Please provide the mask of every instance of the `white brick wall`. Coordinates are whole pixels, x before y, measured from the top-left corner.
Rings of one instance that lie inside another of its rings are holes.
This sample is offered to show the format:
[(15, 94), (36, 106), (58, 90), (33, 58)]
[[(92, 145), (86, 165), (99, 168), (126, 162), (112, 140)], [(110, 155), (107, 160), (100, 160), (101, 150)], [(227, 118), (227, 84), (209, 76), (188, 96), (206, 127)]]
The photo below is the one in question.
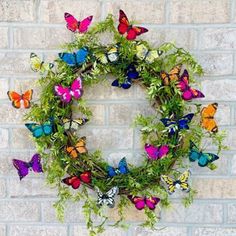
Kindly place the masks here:
[[(177, 45), (192, 51), (202, 64), (205, 69), (206, 73), (202, 83), (202, 90), (206, 96), (204, 103), (215, 101), (219, 102), (219, 109), (217, 116), (220, 127), (228, 130), (227, 144), (231, 146), (231, 150), (224, 152), (218, 161), (219, 169), (214, 172), (194, 166), (194, 184), (199, 192), (193, 205), (187, 209), (181, 206), (178, 198), (173, 198), (173, 205), (170, 211), (163, 211), (161, 221), (156, 232), (140, 228), (136, 224), (143, 219), (143, 214), (131, 208), (127, 217), (132, 227), (127, 232), (117, 229), (108, 229), (104, 235), (127, 236), (236, 236), (236, 108), (236, 0), (116, 0), (0, 0), (0, 179), (0, 236), (83, 236), (87, 235), (80, 204), (72, 205), (67, 208), (65, 223), (61, 225), (56, 219), (52, 204), (56, 197), (55, 191), (46, 186), (43, 177), (31, 174), (20, 183), (15, 170), (11, 164), (12, 158), (28, 159), (33, 153), (34, 145), (30, 140), (28, 131), (24, 128), (22, 120), (23, 112), (17, 111), (11, 107), (6, 95), (7, 89), (23, 90), (32, 86), (35, 90), (34, 99), (39, 92), (35, 83), (37, 75), (31, 72), (29, 64), (29, 53), (33, 51), (44, 57), (52, 58), (59, 50), (59, 46), (72, 38), (72, 33), (66, 30), (63, 15), (66, 10), (79, 18), (92, 14), (95, 21), (103, 20), (109, 11), (117, 16), (119, 7), (123, 9), (129, 17), (147, 26), (151, 30), (142, 37), (155, 45), (168, 41), (175, 41)], [(88, 148), (101, 148), (104, 152), (104, 158), (111, 162), (126, 155), (129, 162), (135, 164), (140, 161), (140, 145), (138, 132), (132, 129), (130, 125), (134, 115), (140, 112), (145, 114), (153, 112), (146, 106), (145, 93), (141, 89), (134, 86), (128, 91), (118, 90), (107, 84), (87, 89), (84, 95), (89, 101), (95, 116), (93, 121), (81, 131), (88, 137)], [(117, 217), (116, 212), (109, 211), (112, 220)]]

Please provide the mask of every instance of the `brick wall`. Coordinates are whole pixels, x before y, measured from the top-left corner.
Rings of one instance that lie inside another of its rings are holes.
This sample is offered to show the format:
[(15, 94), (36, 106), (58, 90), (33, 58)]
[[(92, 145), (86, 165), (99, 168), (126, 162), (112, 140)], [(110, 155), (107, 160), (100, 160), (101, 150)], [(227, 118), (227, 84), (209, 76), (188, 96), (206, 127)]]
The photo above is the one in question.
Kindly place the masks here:
[[(27, 160), (34, 152), (34, 146), (29, 137), (29, 133), (24, 127), (22, 119), (24, 111), (19, 111), (11, 107), (6, 94), (6, 90), (13, 89), (18, 91), (33, 87), (36, 91), (33, 99), (37, 99), (38, 90), (35, 82), (38, 76), (30, 71), (29, 62), (29, 53), (33, 51), (49, 60), (56, 56), (60, 45), (72, 39), (72, 34), (66, 30), (63, 15), (66, 10), (80, 19), (93, 13), (95, 21), (101, 20), (110, 12), (117, 15), (119, 7), (123, 9), (129, 17), (142, 23), (149, 28), (150, 32), (142, 37), (157, 45), (165, 41), (175, 41), (177, 45), (191, 50), (203, 65), (206, 73), (202, 85), (202, 90), (206, 96), (205, 104), (211, 101), (219, 101), (219, 110), (216, 117), (221, 128), (228, 131), (226, 142), (231, 147), (230, 151), (224, 152), (217, 162), (219, 166), (217, 171), (211, 172), (204, 168), (193, 167), (193, 183), (199, 192), (197, 198), (192, 206), (187, 209), (181, 206), (179, 198), (173, 198), (173, 206), (171, 210), (162, 212), (162, 219), (158, 227), (163, 230), (153, 232), (139, 228), (138, 223), (143, 217), (142, 213), (135, 211), (129, 211), (128, 217), (132, 225), (128, 233), (118, 229), (108, 229), (104, 235), (127, 236), (236, 236), (236, 157), (235, 153), (236, 137), (235, 105), (236, 99), (236, 0), (231, 0), (122, 0), (116, 1), (105, 0), (0, 0), (0, 236), (78, 236), (87, 235), (80, 204), (69, 206), (66, 215), (65, 224), (60, 224), (56, 219), (52, 204), (56, 197), (56, 192), (45, 185), (43, 176), (30, 175), (20, 182), (11, 163), (12, 158), (19, 158)], [(147, 105), (145, 98), (145, 92), (134, 86), (129, 91), (123, 91), (113, 88), (108, 83), (86, 90), (85, 94), (94, 112), (94, 120), (80, 132), (87, 135), (89, 148), (101, 148), (104, 152), (104, 156), (110, 163), (117, 162), (122, 156), (126, 155), (129, 162), (134, 164), (140, 161), (140, 145), (138, 131), (132, 129), (130, 125), (133, 117), (140, 112), (146, 114), (153, 112)], [(116, 217), (113, 211), (111, 218)]]

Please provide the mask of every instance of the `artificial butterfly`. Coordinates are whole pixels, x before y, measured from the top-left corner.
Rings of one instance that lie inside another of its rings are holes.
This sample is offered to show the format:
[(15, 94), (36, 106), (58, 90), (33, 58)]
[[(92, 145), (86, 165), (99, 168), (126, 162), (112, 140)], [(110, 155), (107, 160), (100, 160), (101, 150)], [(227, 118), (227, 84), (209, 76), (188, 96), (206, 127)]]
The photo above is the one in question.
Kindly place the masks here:
[(145, 27), (134, 26), (130, 24), (128, 19), (126, 15), (123, 11), (124, 10), (120, 10), (119, 13), (119, 21), (118, 30), (121, 35), (125, 35), (123, 34), (127, 33), (126, 38), (128, 40), (133, 40), (138, 36), (146, 32), (148, 32), (148, 29), (144, 28)]
[(190, 190), (189, 183), (188, 185), (188, 180), (190, 176), (191, 172), (188, 170), (187, 170), (183, 172), (177, 180), (176, 178), (176, 180), (166, 175), (162, 175), (161, 178), (162, 181), (166, 184), (168, 188), (168, 192), (169, 194), (173, 194), (174, 193), (176, 189), (181, 189), (182, 191), (189, 192)]
[(72, 96), (73, 97), (77, 100), (82, 96), (82, 81), (80, 77), (79, 77), (73, 81), (71, 86), (69, 87), (64, 87), (61, 85), (56, 85), (54, 89), (55, 89), (56, 95), (60, 97), (63, 102), (68, 103), (72, 100)]
[(180, 78), (179, 77), (179, 82), (177, 86), (181, 91), (182, 93), (182, 98), (186, 101), (193, 100), (191, 99), (197, 98), (201, 98), (205, 97), (203, 93), (201, 91), (194, 89), (189, 86), (189, 75), (187, 70), (184, 70), (184, 71)]
[(160, 198), (154, 197), (141, 197), (128, 195), (128, 197), (133, 204), (135, 205), (136, 209), (141, 210), (145, 208), (145, 206), (149, 208), (150, 210), (154, 210), (155, 209), (157, 204), (160, 202)]
[(32, 133), (35, 138), (39, 138), (43, 136), (47, 136), (53, 133), (53, 124), (52, 120), (50, 120), (42, 124), (32, 123), (26, 123), (25, 125)]
[(93, 16), (89, 16), (81, 21), (77, 21), (74, 16), (73, 16), (69, 13), (64, 13), (64, 17), (67, 23), (67, 29), (68, 29), (73, 32), (85, 33), (88, 29), (89, 25), (90, 25), (93, 18)]
[(110, 208), (113, 208), (115, 205), (115, 201), (114, 199), (117, 194), (118, 194), (119, 190), (120, 189), (116, 186), (112, 188), (108, 191), (109, 192), (104, 193), (99, 190), (99, 188), (96, 188), (98, 200), (97, 198), (97, 205), (101, 207), (101, 206), (106, 205)]
[(90, 171), (86, 171), (79, 175), (81, 176), (77, 177), (79, 176), (73, 176), (67, 177), (63, 179), (62, 180), (63, 183), (69, 186), (72, 186), (73, 189), (78, 189), (80, 187), (81, 181), (85, 183), (90, 183), (91, 181), (91, 173)]
[(148, 63), (150, 64), (152, 63), (158, 58), (162, 55), (163, 51), (157, 50), (150, 50), (143, 44), (138, 44), (136, 47), (136, 55), (138, 59), (143, 60)]
[(205, 153), (199, 150), (197, 146), (191, 141), (190, 142), (190, 147), (189, 160), (192, 162), (198, 161), (198, 165), (201, 167), (204, 167), (218, 159), (220, 157), (212, 153)]
[(201, 126), (207, 130), (214, 133), (218, 132), (218, 127), (214, 118), (214, 116), (216, 112), (218, 107), (218, 103), (212, 103), (214, 104), (209, 104), (208, 106), (203, 108), (201, 111)]
[(118, 45), (115, 45), (110, 48), (104, 53), (99, 53), (96, 55), (97, 57), (101, 62), (101, 63), (105, 64), (109, 63), (113, 63), (117, 62), (119, 58)]
[(127, 174), (129, 171), (128, 167), (125, 156), (124, 158), (121, 159), (118, 165), (118, 168), (115, 168), (111, 166), (108, 166), (108, 176), (110, 177), (114, 177), (115, 175), (122, 174)]
[(23, 160), (13, 159), (13, 163), (14, 167), (18, 170), (18, 174), (20, 178), (20, 180), (29, 174), (29, 170), (33, 170), (36, 174), (37, 173), (43, 172), (41, 162), (41, 158), (39, 154), (34, 154), (32, 158), (29, 162), (21, 161)]
[(87, 153), (86, 142), (86, 137), (81, 137), (74, 146), (70, 146), (66, 147), (66, 150), (69, 155), (74, 159), (75, 159), (81, 154)]
[(21, 94), (21, 95), (14, 91), (8, 91), (7, 93), (10, 101), (12, 101), (12, 106), (18, 109), (22, 107), (26, 108), (27, 110), (30, 106), (30, 102), (32, 99), (33, 90), (31, 88), (29, 91), (28, 89), (25, 93)]
[(178, 130), (189, 129), (188, 123), (190, 123), (194, 115), (193, 113), (189, 113), (181, 118), (182, 119), (177, 120), (173, 120), (168, 118), (162, 118), (161, 121), (168, 129), (169, 134), (171, 135), (175, 134)]
[(66, 118), (62, 120), (62, 123), (65, 130), (73, 130), (75, 131), (79, 129), (79, 127), (83, 125), (87, 122), (88, 122), (88, 119), (85, 118), (71, 119)]
[(46, 63), (39, 58), (35, 53), (31, 53), (30, 56), (30, 61), (31, 69), (35, 72), (41, 72), (39, 73), (43, 74), (47, 71), (51, 70), (54, 66), (54, 64), (52, 63)]
[(164, 85), (168, 85), (171, 83), (169, 82), (176, 81), (179, 79), (179, 74), (181, 70), (182, 65), (178, 65), (174, 67), (174, 69), (173, 67), (169, 73), (168, 73), (164, 71), (162, 71), (160, 72), (160, 76), (164, 84)]
[(65, 52), (66, 53), (60, 53), (58, 54), (61, 60), (62, 60), (68, 64), (68, 65), (72, 67), (76, 66), (80, 66), (81, 65), (86, 61), (88, 53), (88, 49), (84, 47), (80, 49), (73, 53), (69, 53)]
[(160, 159), (167, 155), (168, 151), (169, 153), (169, 149), (168, 145), (163, 145), (158, 147), (150, 144), (145, 144), (145, 150), (148, 155), (148, 158), (151, 159), (155, 160)]
[(119, 80), (120, 79), (117, 79), (112, 82), (112, 86), (118, 87), (122, 87), (124, 89), (129, 89), (131, 87), (132, 83), (132, 79), (134, 79), (134, 80), (139, 78), (139, 74), (136, 69), (134, 65), (132, 64), (130, 64), (127, 68), (126, 73), (126, 77), (124, 81), (125, 82), (120, 83)]

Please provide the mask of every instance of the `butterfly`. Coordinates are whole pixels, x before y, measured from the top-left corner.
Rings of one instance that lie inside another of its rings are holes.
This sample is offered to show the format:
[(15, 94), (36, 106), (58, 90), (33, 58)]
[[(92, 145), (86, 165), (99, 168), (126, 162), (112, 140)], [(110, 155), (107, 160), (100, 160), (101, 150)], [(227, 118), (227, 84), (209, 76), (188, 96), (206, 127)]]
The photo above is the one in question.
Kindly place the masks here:
[(114, 63), (118, 61), (119, 58), (118, 47), (119, 49), (118, 45), (115, 45), (109, 49), (104, 53), (101, 53), (97, 54), (98, 59), (102, 62), (101, 63), (105, 64), (110, 63)]
[(42, 74), (46, 74), (44, 73), (50, 70), (54, 67), (54, 64), (52, 63), (46, 63), (39, 58), (35, 53), (31, 53), (30, 56), (30, 61), (31, 69), (35, 72), (40, 72)]
[(160, 159), (167, 155), (168, 151), (169, 153), (169, 149), (168, 145), (163, 145), (158, 147), (153, 145), (147, 144), (145, 144), (145, 150), (148, 155), (148, 158), (151, 159), (155, 160)]
[(190, 142), (190, 147), (189, 160), (192, 162), (198, 161), (198, 165), (201, 167), (204, 167), (218, 159), (220, 157), (212, 153), (205, 153), (199, 150), (195, 144), (191, 141)]
[(85, 183), (90, 183), (91, 181), (91, 173), (90, 171), (86, 171), (79, 175), (81, 176), (77, 177), (79, 176), (73, 176), (67, 177), (63, 179), (62, 180), (63, 183), (69, 186), (72, 186), (73, 189), (78, 189), (80, 187), (81, 181)]
[(119, 21), (118, 30), (121, 35), (127, 34), (126, 37), (127, 40), (133, 40), (138, 36), (144, 33), (148, 32), (148, 29), (144, 28), (145, 27), (134, 26), (130, 24), (128, 19), (126, 15), (123, 10), (120, 10), (119, 13)]
[(74, 159), (75, 159), (80, 155), (78, 154), (82, 154), (87, 153), (86, 142), (86, 137), (81, 137), (77, 142), (75, 145), (76, 146), (67, 146), (66, 149), (67, 153)]
[(201, 111), (201, 126), (207, 130), (214, 133), (218, 132), (218, 127), (214, 118), (214, 116), (216, 112), (218, 107), (218, 103), (212, 103), (214, 104), (209, 104), (208, 106), (203, 108)]
[(178, 179), (176, 179), (176, 180), (166, 175), (162, 175), (161, 178), (161, 179), (168, 187), (168, 192), (169, 194), (173, 194), (174, 193), (176, 189), (181, 189), (182, 191), (189, 192), (190, 190), (189, 183), (188, 185), (188, 180), (191, 174), (192, 173), (188, 170), (186, 170), (180, 175)]
[(77, 21), (74, 16), (73, 16), (69, 13), (64, 13), (64, 17), (67, 23), (67, 29), (68, 29), (73, 32), (85, 33), (88, 29), (89, 25), (90, 25), (93, 18), (93, 16), (89, 16), (81, 21)]
[(169, 82), (176, 81), (179, 79), (179, 74), (181, 70), (182, 65), (178, 65), (174, 67), (174, 69), (173, 67), (169, 73), (168, 73), (164, 71), (162, 71), (160, 72), (160, 76), (164, 84), (164, 85), (168, 85), (171, 83)]
[(140, 60), (144, 60), (146, 62), (150, 64), (152, 63), (158, 58), (162, 55), (163, 51), (157, 50), (150, 50), (143, 44), (138, 44), (136, 47), (136, 51), (137, 51), (136, 55)]
[(189, 75), (187, 70), (184, 70), (184, 71), (180, 78), (179, 77), (179, 82), (177, 86), (180, 90), (182, 93), (182, 98), (186, 101), (193, 100), (191, 99), (197, 98), (201, 98), (205, 97), (203, 93), (201, 91), (194, 89), (189, 86)]
[(117, 79), (112, 82), (112, 86), (117, 87), (122, 87), (124, 89), (129, 89), (131, 87), (132, 83), (132, 79), (134, 79), (134, 80), (139, 78), (139, 74), (136, 69), (134, 65), (132, 65), (132, 64), (128, 66), (126, 72), (126, 77), (124, 82), (120, 83), (119, 80), (120, 79)]
[(129, 172), (128, 167), (125, 156), (124, 158), (121, 159), (118, 165), (118, 168), (115, 168), (111, 166), (108, 166), (108, 176), (110, 177), (114, 177), (115, 175), (122, 174), (127, 174)]
[(150, 210), (154, 210), (155, 209), (157, 204), (160, 202), (160, 198), (154, 197), (141, 197), (128, 195), (128, 197), (133, 204), (135, 205), (136, 209), (141, 210), (145, 208), (145, 206), (149, 208)]
[(65, 52), (66, 53), (60, 53), (58, 54), (61, 60), (62, 60), (68, 64), (68, 65), (72, 67), (76, 66), (80, 66), (81, 65), (86, 61), (88, 53), (88, 49), (84, 47), (82, 48), (73, 53), (69, 53)]
[(117, 194), (118, 194), (119, 190), (120, 189), (116, 186), (112, 188), (108, 191), (109, 192), (104, 193), (99, 190), (99, 188), (96, 188), (98, 200), (97, 198), (97, 205), (101, 207), (101, 206), (106, 205), (110, 208), (113, 208), (115, 205), (115, 201), (114, 199)]
[(8, 91), (7, 93), (10, 101), (12, 101), (12, 106), (18, 109), (22, 107), (26, 108), (27, 109), (31, 106), (30, 102), (32, 99), (33, 90), (31, 89), (29, 90), (28, 90), (22, 94), (21, 95), (14, 91)]
[(170, 135), (171, 135), (175, 134), (178, 130), (189, 129), (188, 123), (190, 123), (194, 115), (193, 113), (189, 113), (181, 118), (182, 119), (176, 120), (172, 120), (168, 118), (162, 118), (161, 121), (168, 129)]
[(13, 159), (13, 163), (14, 167), (18, 170), (18, 174), (20, 178), (20, 180), (26, 176), (28, 175), (30, 169), (37, 173), (43, 172), (41, 162), (41, 158), (39, 154), (34, 154), (29, 162), (21, 161), (23, 160)]
[(85, 118), (71, 119), (66, 118), (62, 120), (63, 126), (65, 130), (73, 130), (75, 131), (79, 129), (79, 127), (83, 125), (87, 122), (88, 122), (88, 119)]
[(61, 85), (56, 85), (54, 89), (55, 89), (56, 95), (60, 97), (63, 102), (68, 103), (72, 100), (72, 96), (73, 97), (77, 100), (82, 96), (82, 81), (80, 77), (79, 77), (73, 81), (71, 86), (69, 87), (64, 87)]

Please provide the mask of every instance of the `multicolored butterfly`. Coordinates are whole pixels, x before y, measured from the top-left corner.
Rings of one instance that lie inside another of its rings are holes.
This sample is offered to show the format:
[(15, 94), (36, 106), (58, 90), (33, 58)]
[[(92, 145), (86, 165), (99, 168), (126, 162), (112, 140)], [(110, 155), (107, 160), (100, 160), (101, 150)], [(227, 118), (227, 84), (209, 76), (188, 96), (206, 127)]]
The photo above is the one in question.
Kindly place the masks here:
[(76, 146), (70, 146), (66, 147), (66, 150), (69, 155), (74, 159), (75, 159), (81, 154), (87, 153), (88, 149), (87, 151), (86, 144), (86, 137), (81, 137), (77, 142), (75, 145)]
[(97, 196), (98, 197), (97, 201), (97, 205), (101, 207), (101, 206), (106, 205), (110, 208), (113, 208), (115, 205), (115, 201), (114, 199), (117, 194), (118, 194), (119, 190), (120, 189), (116, 186), (112, 188), (108, 191), (109, 192), (104, 193), (99, 190), (99, 188), (96, 188)]
[(220, 157), (212, 153), (205, 153), (199, 150), (197, 146), (191, 141), (190, 142), (190, 147), (189, 160), (192, 162), (198, 161), (198, 165), (201, 167), (204, 167), (218, 159)]
[(29, 89), (31, 90), (28, 90), (22, 94), (21, 95), (14, 91), (8, 91), (7, 93), (10, 101), (12, 101), (12, 106), (18, 109), (23, 107), (27, 109), (29, 108), (31, 104), (30, 103), (31, 99), (32, 100), (33, 89)]
[(126, 72), (126, 77), (124, 82), (120, 83), (119, 80), (120, 79), (117, 79), (112, 82), (112, 86), (124, 88), (122, 89), (128, 89), (130, 88), (132, 84), (132, 80), (134, 79), (134, 80), (139, 78), (139, 74), (136, 69), (134, 65), (132, 64), (128, 66)]
[(23, 160), (13, 159), (13, 163), (14, 167), (18, 170), (18, 174), (20, 178), (20, 180), (29, 174), (29, 170), (33, 170), (35, 173), (39, 173), (43, 172), (41, 162), (41, 158), (39, 154), (34, 154), (29, 162), (21, 161)]
[(191, 99), (197, 98), (201, 98), (205, 97), (203, 93), (201, 91), (194, 89), (189, 86), (189, 75), (187, 70), (184, 70), (184, 71), (180, 78), (179, 77), (179, 82), (177, 86), (180, 90), (182, 93), (182, 98), (186, 101), (193, 100)]
[(39, 58), (36, 54), (32, 52), (30, 55), (30, 61), (31, 69), (35, 72), (40, 72), (40, 74), (44, 75), (45, 73), (46, 72), (50, 70), (54, 67), (54, 64), (52, 63), (46, 63)]
[(201, 126), (207, 130), (214, 133), (218, 132), (218, 127), (216, 122), (214, 118), (214, 116), (216, 112), (218, 107), (218, 103), (212, 103), (214, 104), (209, 104), (208, 106), (203, 108), (201, 111)]
[(108, 175), (109, 177), (113, 177), (119, 174), (127, 174), (129, 171), (128, 167), (125, 156), (124, 158), (121, 159), (118, 165), (118, 168), (115, 168), (111, 166), (108, 166)]
[(119, 47), (118, 45), (114, 45), (114, 46), (110, 48), (104, 53), (97, 53), (96, 55), (98, 59), (99, 59), (101, 63), (105, 64), (110, 63), (114, 63), (118, 61), (119, 57), (119, 53), (118, 51)]
[(177, 189), (181, 189), (182, 191), (189, 192), (190, 190), (189, 183), (188, 185), (188, 180), (191, 174), (192, 173), (188, 170), (187, 170), (183, 172), (178, 179), (174, 179), (166, 175), (162, 175), (161, 178), (162, 181), (166, 184), (168, 188), (168, 192), (169, 194), (173, 194), (176, 190)]
[(128, 19), (126, 15), (123, 10), (120, 10), (119, 13), (119, 21), (118, 30), (121, 35), (127, 34), (126, 37), (127, 40), (132, 40), (136, 39), (136, 37), (144, 33), (148, 32), (148, 29), (147, 29), (143, 27), (138, 26), (134, 26), (130, 24)]
[(157, 59), (163, 54), (163, 51), (159, 50), (150, 50), (143, 44), (138, 44), (136, 47), (137, 54), (136, 52), (136, 54), (137, 58), (150, 64), (154, 62)]
[(179, 78), (179, 74), (181, 70), (182, 65), (176, 65), (178, 66), (173, 67), (169, 73), (168, 73), (164, 71), (162, 71), (160, 72), (160, 76), (164, 84), (164, 85), (168, 85), (173, 81), (177, 81)]
[(91, 183), (91, 173), (90, 171), (86, 171), (82, 173), (81, 173), (79, 177), (77, 176), (73, 176), (67, 177), (63, 179), (62, 180), (63, 183), (67, 185), (72, 187), (74, 189), (78, 189), (80, 187), (81, 181), (85, 183)]
[(80, 49), (73, 53), (69, 53), (65, 52), (66, 53), (60, 53), (58, 54), (61, 60), (62, 60), (67, 63), (70, 67), (78, 66), (82, 65), (86, 61), (88, 53), (88, 49), (84, 47)]
[(158, 147), (150, 144), (145, 144), (145, 150), (148, 155), (148, 158), (151, 159), (155, 160), (160, 159), (164, 157), (168, 154), (169, 150), (169, 149), (168, 145), (163, 145)]
[(191, 121), (194, 115), (194, 113), (190, 113), (180, 118), (182, 119), (177, 120), (173, 120), (169, 118), (162, 118), (161, 121), (168, 129), (169, 134), (172, 135), (176, 133), (177, 131), (185, 129), (189, 129), (189, 127), (188, 125)]
[(69, 13), (64, 13), (64, 17), (67, 23), (67, 29), (68, 29), (73, 32), (84, 33), (88, 30), (88, 28), (92, 21), (93, 17), (94, 16), (89, 16), (81, 21), (77, 21), (76, 18)]
[(73, 81), (71, 86), (69, 87), (64, 87), (61, 85), (56, 85), (55, 88), (56, 95), (60, 97), (63, 102), (68, 103), (72, 100), (72, 98), (76, 99), (77, 101), (82, 95), (82, 81), (80, 77), (79, 77)]
[(77, 131), (79, 128), (81, 126), (88, 122), (88, 119), (85, 118), (71, 119), (66, 118), (62, 120), (62, 123), (65, 130), (68, 130)]
[(133, 204), (135, 205), (136, 209), (141, 210), (145, 208), (146, 207), (147, 207), (151, 210), (154, 210), (155, 209), (157, 204), (160, 202), (160, 198), (154, 197), (141, 197), (128, 195), (128, 197)]

